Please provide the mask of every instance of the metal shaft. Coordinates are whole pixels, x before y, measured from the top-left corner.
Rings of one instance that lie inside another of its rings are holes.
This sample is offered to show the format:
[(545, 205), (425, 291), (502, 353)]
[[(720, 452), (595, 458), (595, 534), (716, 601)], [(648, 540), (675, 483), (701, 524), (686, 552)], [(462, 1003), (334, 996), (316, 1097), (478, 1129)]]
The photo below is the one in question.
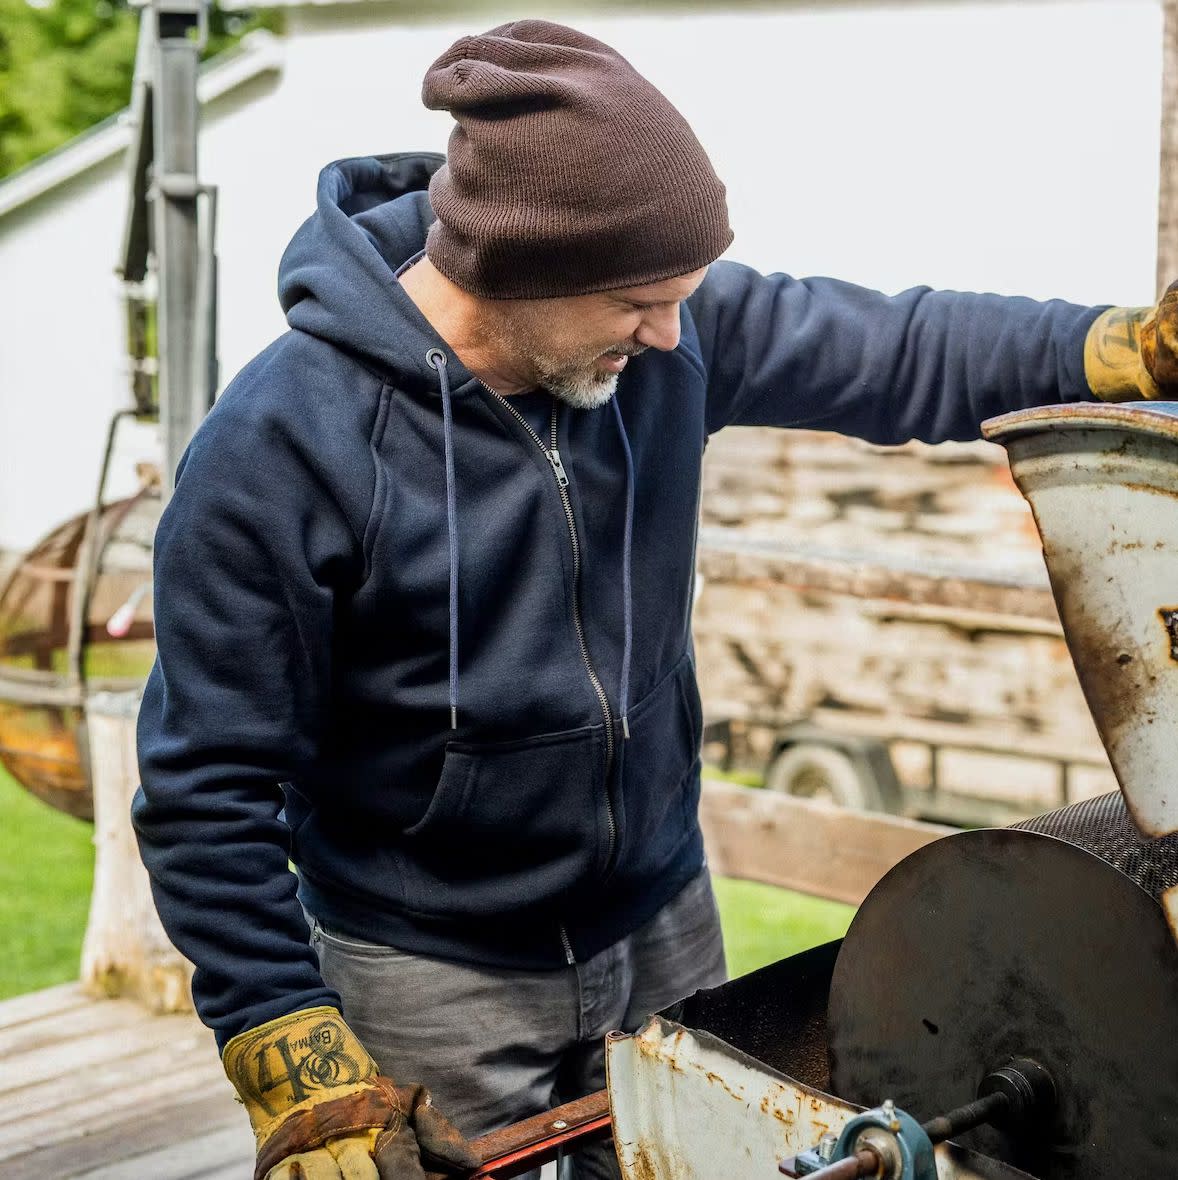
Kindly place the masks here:
[[(816, 1171), (806, 1174), (806, 1180), (858, 1180), (875, 1176), (879, 1173), (882, 1161), (874, 1151), (867, 1149), (859, 1151), (854, 1155)], [(784, 1175), (795, 1177), (803, 1174), (795, 1170), (794, 1156), (780, 1163), (779, 1169)]]
[(923, 1123), (922, 1128), (934, 1145), (1002, 1117), (1010, 1106), (1010, 1099), (1006, 1093), (995, 1092)]

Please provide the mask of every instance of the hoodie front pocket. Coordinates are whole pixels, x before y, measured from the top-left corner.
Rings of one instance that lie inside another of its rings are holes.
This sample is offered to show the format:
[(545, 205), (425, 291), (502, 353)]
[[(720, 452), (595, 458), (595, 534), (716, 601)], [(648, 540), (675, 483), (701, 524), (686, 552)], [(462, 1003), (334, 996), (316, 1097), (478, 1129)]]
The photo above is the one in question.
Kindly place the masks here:
[(606, 830), (604, 777), (605, 741), (602, 727), (589, 727), (509, 742), (477, 744), (453, 742), (448, 745), (437, 789), (422, 820), (405, 830), (401, 850), (405, 903), (411, 911), (429, 915), (501, 915), (508, 911), (543, 907), (580, 883), (601, 865)]
[(658, 871), (695, 831), (702, 719), (691, 657), (685, 653), (670, 672), (629, 712), (630, 739), (621, 744), (621, 808), (625, 833), (621, 858), (629, 871)]

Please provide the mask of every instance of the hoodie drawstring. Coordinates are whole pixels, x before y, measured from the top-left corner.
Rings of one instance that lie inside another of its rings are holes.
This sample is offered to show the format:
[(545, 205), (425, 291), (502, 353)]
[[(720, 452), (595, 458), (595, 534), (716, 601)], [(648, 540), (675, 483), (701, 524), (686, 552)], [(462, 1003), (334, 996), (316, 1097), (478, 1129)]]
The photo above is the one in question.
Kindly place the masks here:
[[(426, 355), (426, 362), (437, 373), (442, 399), (449, 568), (449, 697), (451, 729), (457, 729), (458, 639), (458, 584), (459, 566), (452, 402), (445, 353), (433, 347)], [(626, 497), (623, 558), (623, 599), (624, 641), (619, 693), (619, 710), (624, 738), (629, 739), (628, 711), (633, 632), (633, 618), (631, 564), (635, 491), (633, 455), (616, 396), (611, 402), (624, 453), (626, 474)]]
[(617, 397), (613, 396), (611, 401), (624, 452), (626, 472), (626, 504), (624, 530), (623, 575), (624, 646), (620, 681), (619, 704), (624, 738), (629, 740), (628, 705), (633, 630), (632, 613), (631, 557), (635, 493), (635, 484), (632, 452)]
[(452, 406), (446, 356), (440, 349), (432, 348), (426, 355), (426, 363), (437, 372), (442, 397), (449, 566), (449, 697), (451, 729), (457, 729), (458, 641), (458, 579), (459, 567)]

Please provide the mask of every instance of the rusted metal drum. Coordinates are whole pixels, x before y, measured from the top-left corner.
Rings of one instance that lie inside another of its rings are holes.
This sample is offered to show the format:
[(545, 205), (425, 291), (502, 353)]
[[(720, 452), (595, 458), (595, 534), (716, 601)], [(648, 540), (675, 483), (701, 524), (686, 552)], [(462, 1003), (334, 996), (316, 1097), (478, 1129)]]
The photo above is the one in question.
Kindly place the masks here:
[(134, 497), (106, 505), (99, 514), (82, 514), (57, 527), (25, 556), (0, 592), (0, 762), (21, 785), (52, 806), (80, 818), (92, 819), (93, 809), (84, 734), (84, 705), (91, 691), (122, 691), (140, 686), (150, 669), (155, 651), (150, 587), (152, 542), (160, 510), (159, 494), (149, 489)]

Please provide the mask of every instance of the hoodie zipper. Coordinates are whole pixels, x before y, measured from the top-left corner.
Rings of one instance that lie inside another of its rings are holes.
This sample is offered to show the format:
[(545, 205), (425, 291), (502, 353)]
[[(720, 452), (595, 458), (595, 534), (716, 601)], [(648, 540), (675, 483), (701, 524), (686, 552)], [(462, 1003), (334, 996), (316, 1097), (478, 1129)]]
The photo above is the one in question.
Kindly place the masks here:
[[(616, 844), (616, 820), (608, 792), (608, 782), (615, 752), (614, 719), (607, 695), (590, 657), (580, 607), (581, 546), (568, 490), (569, 482), (558, 448), (558, 405), (553, 404), (550, 422), (550, 446), (546, 446), (541, 438), (522, 414), (502, 395), (479, 382), (523, 427), (544, 455), (552, 468), (569, 530), (573, 556), (573, 621), (584, 664), (604, 717), (606, 744), (606, 795), (605, 799), (608, 839), (606, 863), (607, 869), (612, 862)], [(574, 961), (567, 936), (562, 926), (561, 934), (570, 963)]]
[(575, 966), (577, 962), (570, 938), (564, 925), (563, 924), (558, 927), (561, 942), (565, 955), (567, 965), (571, 966)]

